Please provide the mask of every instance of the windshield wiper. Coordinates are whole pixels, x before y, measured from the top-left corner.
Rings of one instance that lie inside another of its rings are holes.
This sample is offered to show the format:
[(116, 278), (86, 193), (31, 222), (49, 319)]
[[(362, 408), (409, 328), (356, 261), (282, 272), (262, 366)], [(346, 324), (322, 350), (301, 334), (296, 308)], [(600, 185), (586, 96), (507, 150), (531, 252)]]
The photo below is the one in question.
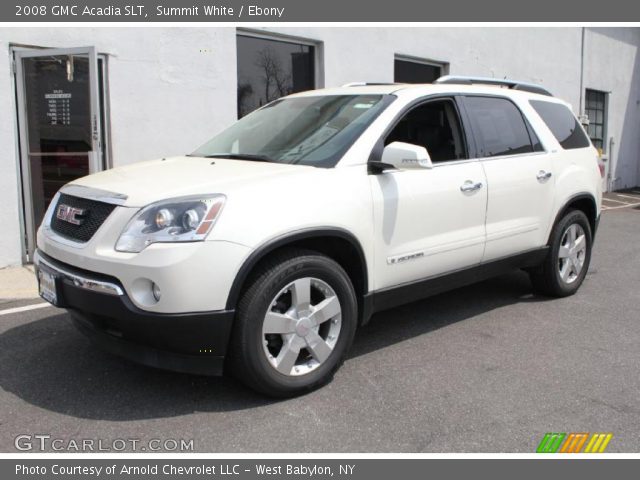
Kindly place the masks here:
[(233, 153), (223, 154), (219, 154), (203, 155), (204, 158), (224, 158), (242, 160), (256, 161), (269, 162), (275, 162), (270, 158), (264, 155), (248, 154), (237, 154)]

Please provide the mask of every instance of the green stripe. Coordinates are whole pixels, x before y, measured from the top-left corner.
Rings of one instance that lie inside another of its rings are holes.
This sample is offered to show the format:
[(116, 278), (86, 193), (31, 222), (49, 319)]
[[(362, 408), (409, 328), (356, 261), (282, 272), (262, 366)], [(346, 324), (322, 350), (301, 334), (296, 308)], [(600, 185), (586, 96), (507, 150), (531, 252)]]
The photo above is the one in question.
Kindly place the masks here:
[(563, 441), (566, 436), (566, 433), (546, 433), (543, 439), (535, 452), (540, 453), (555, 453), (560, 447)]
[(552, 447), (550, 448), (549, 453), (556, 453), (556, 452), (560, 447), (562, 443), (562, 442), (566, 436), (566, 433), (558, 433), (560, 434), (555, 434), (557, 435), (556, 440)]
[(551, 433), (546, 433), (539, 445), (536, 451), (538, 453), (546, 453), (546, 445), (548, 441), (552, 435)]

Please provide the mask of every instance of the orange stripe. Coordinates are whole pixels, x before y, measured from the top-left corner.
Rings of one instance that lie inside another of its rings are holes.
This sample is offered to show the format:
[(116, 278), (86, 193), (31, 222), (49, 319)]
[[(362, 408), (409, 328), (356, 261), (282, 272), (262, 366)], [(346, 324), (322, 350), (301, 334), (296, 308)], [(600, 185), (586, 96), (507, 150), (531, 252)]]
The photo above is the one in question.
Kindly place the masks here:
[(575, 435), (575, 434), (572, 433), (568, 435), (562, 448), (560, 451), (560, 453), (568, 453), (567, 451), (570, 444), (574, 439)]
[(581, 438), (579, 433), (575, 433), (577, 434), (574, 434), (574, 438), (571, 446), (569, 450), (568, 449), (568, 453), (576, 453), (576, 452), (575, 448), (580, 439)]
[(575, 449), (574, 448), (574, 453), (580, 453), (582, 447), (586, 441), (589, 435), (588, 433), (580, 433), (581, 437)]

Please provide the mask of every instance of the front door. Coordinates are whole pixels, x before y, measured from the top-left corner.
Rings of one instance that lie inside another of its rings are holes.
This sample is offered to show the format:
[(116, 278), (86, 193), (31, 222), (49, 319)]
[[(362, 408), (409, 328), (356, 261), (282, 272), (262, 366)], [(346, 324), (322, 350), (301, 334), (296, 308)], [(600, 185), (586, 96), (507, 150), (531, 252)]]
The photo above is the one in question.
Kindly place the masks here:
[(375, 289), (379, 290), (428, 278), (479, 264), (482, 258), (485, 242), (485, 218), (488, 190), (484, 172), (479, 160), (470, 159), (456, 104), (452, 98), (427, 101), (414, 108), (401, 118), (384, 140), (385, 145), (397, 141), (424, 146), (430, 154), (434, 168), (421, 170), (392, 171), (370, 176), (374, 204), (375, 246)]
[(35, 233), (53, 196), (65, 184), (75, 179), (103, 169), (97, 57), (93, 46), (84, 48), (21, 50), (15, 52), (22, 185), (24, 206), (24, 227), (28, 260), (32, 258), (35, 246)]

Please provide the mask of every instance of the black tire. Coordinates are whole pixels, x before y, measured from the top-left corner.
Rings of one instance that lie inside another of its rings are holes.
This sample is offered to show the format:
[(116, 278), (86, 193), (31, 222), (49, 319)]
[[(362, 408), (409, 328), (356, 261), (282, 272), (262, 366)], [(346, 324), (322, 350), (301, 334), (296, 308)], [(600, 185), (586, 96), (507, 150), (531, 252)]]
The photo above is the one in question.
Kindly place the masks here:
[[(330, 258), (312, 251), (296, 249), (277, 254), (259, 266), (251, 276), (239, 301), (230, 348), (229, 365), (234, 376), (249, 387), (269, 396), (281, 398), (299, 395), (317, 388), (329, 382), (343, 361), (344, 355), (352, 343), (357, 324), (357, 303), (354, 289), (348, 276), (341, 266)], [(308, 277), (321, 280), (332, 288), (340, 303), (341, 315), (341, 323), (339, 333), (331, 354), (313, 370), (301, 376), (286, 375), (277, 370), (268, 360), (264, 350), (263, 324), (268, 308), (271, 312), (273, 299), (288, 285), (295, 280)]]
[[(535, 291), (541, 294), (554, 297), (564, 297), (572, 295), (579, 289), (587, 273), (590, 262), (592, 246), (592, 234), (590, 224), (585, 214), (578, 210), (569, 210), (556, 224), (551, 235), (548, 254), (541, 266), (528, 272)], [(565, 234), (572, 225), (578, 225), (584, 232), (586, 247), (584, 254), (584, 262), (578, 275), (569, 283), (562, 278), (559, 269), (561, 260), (559, 256), (561, 244)]]

